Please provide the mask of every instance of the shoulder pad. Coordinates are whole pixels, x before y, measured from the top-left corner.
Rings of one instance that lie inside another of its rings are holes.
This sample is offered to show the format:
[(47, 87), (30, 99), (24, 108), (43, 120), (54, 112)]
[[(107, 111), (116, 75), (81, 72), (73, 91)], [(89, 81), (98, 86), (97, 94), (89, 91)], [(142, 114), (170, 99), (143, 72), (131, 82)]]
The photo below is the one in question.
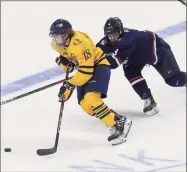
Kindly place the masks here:
[(96, 45), (96, 47), (104, 47), (107, 43), (107, 42), (106, 38), (102, 38)]
[(106, 45), (107, 43), (106, 39), (104, 39), (99, 43), (102, 45)]
[(123, 31), (126, 32), (130, 32), (128, 28), (123, 28)]
[(103, 37), (99, 42), (98, 44), (102, 45), (106, 45), (107, 43), (106, 37)]

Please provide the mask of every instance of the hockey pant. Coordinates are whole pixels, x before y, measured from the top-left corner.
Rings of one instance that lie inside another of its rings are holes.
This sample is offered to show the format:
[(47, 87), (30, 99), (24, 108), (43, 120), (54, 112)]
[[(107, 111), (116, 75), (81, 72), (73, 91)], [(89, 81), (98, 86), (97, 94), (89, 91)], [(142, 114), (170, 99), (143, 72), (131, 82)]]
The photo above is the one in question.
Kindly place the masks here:
[(94, 116), (102, 121), (106, 126), (111, 127), (116, 123), (114, 119), (114, 113), (106, 106), (101, 97), (101, 93), (97, 92), (87, 92), (84, 97), (81, 101), (80, 104), (83, 110), (88, 114), (92, 116)]

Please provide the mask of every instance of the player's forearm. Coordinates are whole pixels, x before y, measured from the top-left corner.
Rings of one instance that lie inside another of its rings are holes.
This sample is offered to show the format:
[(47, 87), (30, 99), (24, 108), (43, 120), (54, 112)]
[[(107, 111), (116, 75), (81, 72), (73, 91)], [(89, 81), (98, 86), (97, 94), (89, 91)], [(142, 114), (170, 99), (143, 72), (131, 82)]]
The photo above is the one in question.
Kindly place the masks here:
[(115, 69), (121, 65), (121, 61), (113, 54), (112, 53), (107, 55), (106, 54), (106, 58), (110, 64), (110, 68), (113, 69)]

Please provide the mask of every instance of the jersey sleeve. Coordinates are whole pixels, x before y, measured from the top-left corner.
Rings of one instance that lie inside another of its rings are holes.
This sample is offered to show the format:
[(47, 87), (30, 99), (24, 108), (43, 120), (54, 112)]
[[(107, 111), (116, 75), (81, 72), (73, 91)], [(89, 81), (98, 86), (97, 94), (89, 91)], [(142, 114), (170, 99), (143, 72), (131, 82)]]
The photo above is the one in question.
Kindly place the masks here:
[(118, 46), (114, 52), (106, 55), (106, 57), (110, 64), (111, 65), (111, 69), (115, 69), (116, 68), (122, 64), (128, 65), (129, 60), (130, 56), (134, 50), (133, 44), (132, 43), (128, 43), (128, 44), (123, 41), (118, 45)]
[(71, 84), (79, 86), (83, 85), (89, 81), (93, 75), (94, 69), (94, 58), (93, 45), (89, 38), (82, 43), (82, 48), (81, 46), (82, 52), (78, 58), (78, 61), (79, 65), (78, 70), (70, 81)]
[(107, 43), (106, 37), (103, 37), (96, 45), (96, 47), (98, 47), (102, 49), (103, 51), (103, 49)]
[(101, 48), (101, 44), (100, 41), (96, 44), (96, 48), (97, 47)]

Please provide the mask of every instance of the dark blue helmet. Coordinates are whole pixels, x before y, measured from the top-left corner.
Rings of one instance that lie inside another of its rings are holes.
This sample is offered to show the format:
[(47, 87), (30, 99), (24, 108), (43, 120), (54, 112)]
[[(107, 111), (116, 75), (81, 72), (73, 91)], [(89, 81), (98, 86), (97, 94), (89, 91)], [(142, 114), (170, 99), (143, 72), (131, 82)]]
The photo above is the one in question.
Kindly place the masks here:
[(50, 29), (50, 34), (49, 34), (50, 36), (57, 35), (61, 35), (67, 33), (68, 30), (72, 29), (72, 25), (66, 20), (62, 19), (57, 19), (59, 20), (54, 21), (51, 26)]
[(118, 32), (121, 36), (123, 32), (123, 25), (121, 20), (117, 17), (112, 17), (108, 19), (105, 24), (104, 29), (104, 34), (106, 35), (117, 32), (117, 34)]

